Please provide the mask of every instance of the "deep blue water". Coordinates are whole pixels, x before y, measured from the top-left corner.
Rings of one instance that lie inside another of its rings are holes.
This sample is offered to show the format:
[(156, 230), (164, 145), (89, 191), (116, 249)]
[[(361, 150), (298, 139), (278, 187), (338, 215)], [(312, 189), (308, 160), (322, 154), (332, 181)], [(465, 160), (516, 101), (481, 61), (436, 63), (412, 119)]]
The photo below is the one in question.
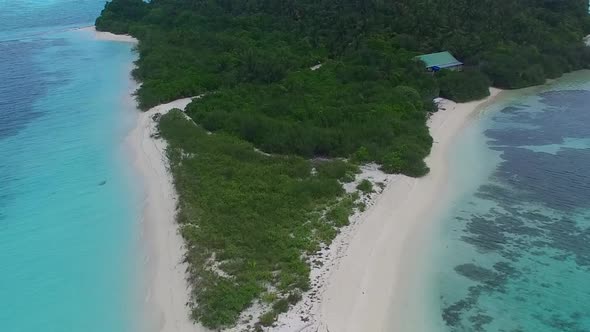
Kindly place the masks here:
[(140, 310), (136, 300), (138, 194), (126, 154), (124, 139), (133, 123), (132, 113), (126, 106), (126, 96), (131, 87), (129, 71), (135, 56), (129, 44), (94, 40), (91, 32), (75, 30), (70, 28), (91, 25), (103, 6), (103, 1), (79, 0), (0, 0), (0, 331), (15, 332), (93, 332), (125, 332), (133, 330)]
[[(453, 181), (457, 195), (443, 219), (443, 231), (438, 248), (438, 273), (434, 275), (442, 324), (447, 331), (526, 332), (575, 332), (590, 331), (590, 72), (577, 72), (543, 87), (508, 93), (486, 111), (460, 138), (460, 145), (455, 153)], [(463, 178), (469, 178), (469, 184), (461, 183)]]

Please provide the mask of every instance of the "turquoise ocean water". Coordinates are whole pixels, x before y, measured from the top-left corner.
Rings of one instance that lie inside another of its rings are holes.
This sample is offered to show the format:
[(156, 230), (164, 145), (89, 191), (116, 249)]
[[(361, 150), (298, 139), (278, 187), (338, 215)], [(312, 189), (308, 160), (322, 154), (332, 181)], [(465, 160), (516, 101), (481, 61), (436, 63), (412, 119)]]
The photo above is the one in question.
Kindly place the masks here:
[(441, 232), (435, 236), (435, 257), (431, 275), (434, 290), (431, 299), (439, 310), (441, 331), (530, 332), (590, 332), (590, 71), (570, 74), (545, 86), (505, 93), (498, 101), (488, 107), (458, 138), (458, 145), (453, 153), (451, 182), (454, 198), (440, 218)]
[(137, 237), (137, 222), (140, 209), (138, 196), (123, 140), (133, 124), (132, 112), (124, 112), (125, 96), (131, 88), (128, 74), (134, 58), (130, 44), (93, 40), (92, 33), (71, 30), (71, 28), (91, 25), (105, 3), (97, 0), (0, 0), (0, 332), (124, 332), (133, 331), (139, 309), (135, 300)]

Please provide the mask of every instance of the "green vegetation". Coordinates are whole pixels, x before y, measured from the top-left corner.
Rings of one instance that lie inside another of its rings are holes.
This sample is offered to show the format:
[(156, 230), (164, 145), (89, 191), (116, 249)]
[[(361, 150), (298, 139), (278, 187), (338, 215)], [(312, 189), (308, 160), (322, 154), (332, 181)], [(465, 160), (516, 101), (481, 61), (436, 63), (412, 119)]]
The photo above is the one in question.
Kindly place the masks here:
[[(344, 164), (340, 161), (314, 163), (299, 157), (267, 156), (254, 150), (252, 145), (226, 134), (208, 135), (206, 131), (190, 122), (180, 111), (172, 111), (160, 119), (159, 128), (161, 136), (170, 144), (167, 151), (179, 199), (178, 221), (181, 226), (181, 232), (188, 244), (187, 260), (190, 264), (190, 280), (198, 286), (194, 288), (194, 317), (211, 328), (231, 325), (242, 311), (256, 298), (260, 297), (272, 304), (272, 311), (264, 316), (266, 321), (274, 321), (274, 317), (300, 298), (302, 292), (309, 288), (309, 267), (302, 255), (313, 254), (321, 243), (329, 243), (337, 233), (337, 227), (347, 224), (356, 197), (346, 195), (338, 181), (346, 172), (333, 172)], [(269, 285), (277, 290), (273, 293), (264, 293)], [(321, 171), (312, 172), (314, 167)]]
[(453, 100), (457, 102), (466, 102), (468, 101), (482, 99), (489, 96), (489, 91), (490, 81), (484, 74), (478, 71), (468, 70), (460, 72), (454, 71), (448, 71), (444, 70), (439, 74), (440, 93), (441, 97)]
[(316, 170), (319, 174), (329, 178), (337, 179), (345, 183), (354, 181), (355, 174), (359, 173), (358, 167), (344, 161), (335, 159), (337, 160), (333, 160), (321, 162), (317, 162), (315, 166)]
[[(332, 240), (355, 207), (357, 196), (344, 194), (341, 183), (353, 181), (357, 169), (354, 165), (377, 161), (384, 171), (420, 176), (429, 172), (424, 160), (433, 144), (425, 122), (429, 112), (435, 111), (432, 98), (440, 95), (463, 102), (487, 96), (489, 84), (504, 88), (517, 88), (537, 84), (568, 71), (589, 67), (590, 53), (581, 40), (590, 30), (586, 0), (553, 1), (543, 0), (347, 0), (333, 1), (299, 0), (274, 1), (260, 0), (114, 0), (108, 3), (96, 23), (97, 30), (131, 34), (140, 40), (134, 77), (143, 83), (136, 94), (142, 109), (183, 97), (205, 95), (188, 106), (187, 113), (197, 126), (176, 112), (163, 117), (160, 126), (162, 136), (170, 142), (169, 155), (180, 200), (179, 222), (189, 247), (188, 259), (194, 291), (194, 318), (213, 328), (232, 325), (247, 306), (262, 295), (271, 308), (261, 318), (259, 323), (268, 325), (309, 287), (307, 255)], [(465, 72), (427, 73), (415, 55), (448, 50), (465, 63)]]
[(362, 192), (366, 194), (368, 194), (374, 192), (373, 188), (373, 184), (368, 180), (367, 179), (363, 179), (357, 186), (356, 188)]
[[(366, 159), (382, 163), (387, 155), (393, 151), (408, 161), (401, 170), (407, 174), (423, 175), (425, 168), (422, 161), (429, 151), (431, 140), (425, 122), (427, 112), (419, 92), (411, 87), (393, 84), (389, 81), (361, 82), (348, 79), (345, 66), (340, 63), (328, 62), (314, 72), (308, 69), (292, 73), (279, 83), (262, 85), (254, 84), (245, 84), (229, 89), (223, 89), (189, 105), (187, 112), (195, 121), (211, 131), (223, 131), (240, 137), (252, 143), (265, 152), (298, 155), (305, 157), (321, 156), (328, 157), (349, 157), (364, 146), (368, 154)], [(374, 51), (385, 58), (385, 53), (380, 50)], [(419, 68), (418, 76), (424, 75)], [(408, 153), (410, 149), (419, 153)]]
[[(210, 92), (204, 98), (189, 107), (189, 115), (208, 130), (233, 134), (270, 153), (349, 158), (361, 157), (363, 163), (373, 161), (383, 165), (385, 170), (419, 177), (429, 171), (423, 163), (432, 143), (425, 124), (426, 114), (433, 109), (431, 99), (439, 94), (462, 102), (483, 97), (490, 82), (499, 87), (516, 88), (541, 83), (564, 72), (587, 67), (590, 60), (590, 51), (582, 44), (582, 38), (590, 29), (586, 0), (561, 1), (529, 0), (512, 1), (466, 0), (326, 1), (303, 0), (270, 2), (259, 0), (226, 1), (222, 0), (156, 0), (146, 3), (140, 0), (115, 0), (108, 3), (96, 23), (97, 29), (130, 33), (139, 39), (139, 58), (134, 76), (143, 83), (138, 92), (139, 105), (145, 109), (169, 100)], [(419, 62), (414, 59), (415, 55), (448, 49), (466, 64), (467, 72), (431, 76), (426, 73)], [(314, 72), (308, 68), (319, 63), (324, 65)]]
[[(97, 29), (132, 34), (140, 39), (138, 68), (135, 74), (144, 83), (138, 95), (144, 108), (172, 99), (235, 86), (245, 83), (264, 84), (280, 82), (292, 73), (318, 63), (333, 60), (342, 65), (341, 78), (354, 82), (379, 82), (384, 81), (411, 86), (424, 95), (437, 89), (429, 90), (426, 78), (407, 71), (412, 67), (408, 62), (417, 54), (449, 50), (469, 67), (483, 70), (498, 87), (515, 88), (539, 83), (539, 78), (551, 78), (565, 72), (588, 66), (589, 51), (582, 44), (582, 37), (590, 31), (586, 0), (555, 1), (537, 0), (498, 1), (492, 0), (438, 0), (354, 1), (320, 1), (306, 0), (271, 2), (260, 0), (227, 1), (223, 0), (157, 0), (146, 3), (140, 0), (115, 0), (107, 4), (96, 23)], [(386, 56), (376, 56), (375, 47), (384, 51)], [(388, 48), (377, 45), (382, 40)]]

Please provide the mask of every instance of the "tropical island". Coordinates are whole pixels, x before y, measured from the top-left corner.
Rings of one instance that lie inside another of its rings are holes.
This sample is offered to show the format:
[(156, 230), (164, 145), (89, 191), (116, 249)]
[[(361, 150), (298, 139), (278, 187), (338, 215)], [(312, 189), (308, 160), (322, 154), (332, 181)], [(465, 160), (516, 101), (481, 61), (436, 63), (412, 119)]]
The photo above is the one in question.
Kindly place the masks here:
[[(154, 0), (148, 3), (138, 0), (114, 0), (108, 3), (96, 23), (96, 30), (131, 35), (139, 40), (134, 78), (142, 83), (136, 94), (140, 109), (145, 110), (176, 99), (197, 96), (184, 111), (172, 111), (159, 118), (159, 134), (168, 142), (167, 154), (178, 198), (177, 220), (187, 247), (192, 318), (210, 329), (233, 327), (242, 313), (256, 301), (263, 303), (263, 313), (254, 319), (253, 328), (273, 325), (278, 315), (288, 310), (310, 287), (310, 271), (314, 255), (335, 238), (341, 227), (348, 224), (351, 213), (365, 209), (359, 197), (374, 190), (372, 182), (359, 182), (356, 193), (344, 191), (343, 184), (354, 181), (360, 165), (375, 163), (385, 172), (420, 177), (430, 172), (423, 159), (429, 155), (433, 143), (426, 120), (438, 108), (432, 100), (439, 96), (462, 103), (487, 97), (491, 86), (508, 89), (537, 85), (571, 71), (589, 67), (590, 51), (581, 40), (590, 32), (587, 1), (524, 0), (520, 1), (352, 1), (298, 1)], [(428, 71), (418, 56), (447, 50), (464, 64), (463, 71)]]

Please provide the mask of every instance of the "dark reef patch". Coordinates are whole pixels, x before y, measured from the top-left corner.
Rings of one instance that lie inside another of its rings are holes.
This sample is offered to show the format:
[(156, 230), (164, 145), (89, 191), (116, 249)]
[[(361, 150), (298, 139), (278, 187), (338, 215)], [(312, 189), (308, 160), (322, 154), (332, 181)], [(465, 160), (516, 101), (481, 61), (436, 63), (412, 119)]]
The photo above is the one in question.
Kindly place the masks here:
[(0, 71), (3, 75), (2, 82), (0, 82), (0, 139), (15, 135), (30, 122), (43, 114), (34, 109), (34, 104), (37, 99), (44, 94), (47, 89), (43, 80), (39, 80), (41, 68), (35, 62), (33, 58), (40, 47), (42, 47), (41, 43), (29, 42), (11, 42), (0, 42)]
[(469, 320), (473, 325), (474, 331), (486, 331), (482, 328), (486, 325), (492, 322), (493, 321), (493, 317), (486, 315), (482, 314), (478, 314), (470, 317)]
[(467, 264), (460, 265), (455, 267), (455, 271), (459, 274), (470, 279), (470, 280), (478, 282), (485, 283), (492, 281), (499, 276), (493, 271), (476, 265), (471, 263)]
[[(583, 318), (579, 308), (559, 308), (544, 304), (544, 297), (568, 291), (568, 283), (557, 282), (541, 272), (550, 269), (554, 264), (574, 264), (574, 268), (564, 265), (561, 274), (571, 275), (583, 271), (590, 272), (590, 217), (578, 215), (590, 206), (590, 149), (561, 147), (555, 154), (531, 150), (526, 147), (559, 144), (564, 144), (566, 138), (590, 138), (590, 92), (584, 90), (549, 91), (538, 96), (539, 108), (520, 104), (507, 107), (494, 116), (493, 122), (501, 125), (485, 131), (490, 149), (501, 152), (501, 161), (487, 183), (479, 187), (470, 200), (463, 203), (477, 211), (461, 210), (453, 219), (459, 221), (455, 225), (460, 228), (459, 238), (474, 247), (484, 260), (480, 264), (477, 257), (455, 267), (453, 271), (475, 283), (464, 297), (450, 303), (443, 302), (442, 318), (452, 331), (486, 331), (486, 325), (495, 324), (494, 315), (484, 310), (481, 305), (482, 298), (509, 298), (532, 309), (515, 318), (521, 322), (501, 331), (528, 331), (524, 326), (534, 320), (546, 327), (548, 331), (565, 331), (574, 332), (589, 331), (580, 322)], [(502, 258), (487, 269), (491, 257)], [(491, 208), (476, 210), (481, 206), (489, 206)]]

